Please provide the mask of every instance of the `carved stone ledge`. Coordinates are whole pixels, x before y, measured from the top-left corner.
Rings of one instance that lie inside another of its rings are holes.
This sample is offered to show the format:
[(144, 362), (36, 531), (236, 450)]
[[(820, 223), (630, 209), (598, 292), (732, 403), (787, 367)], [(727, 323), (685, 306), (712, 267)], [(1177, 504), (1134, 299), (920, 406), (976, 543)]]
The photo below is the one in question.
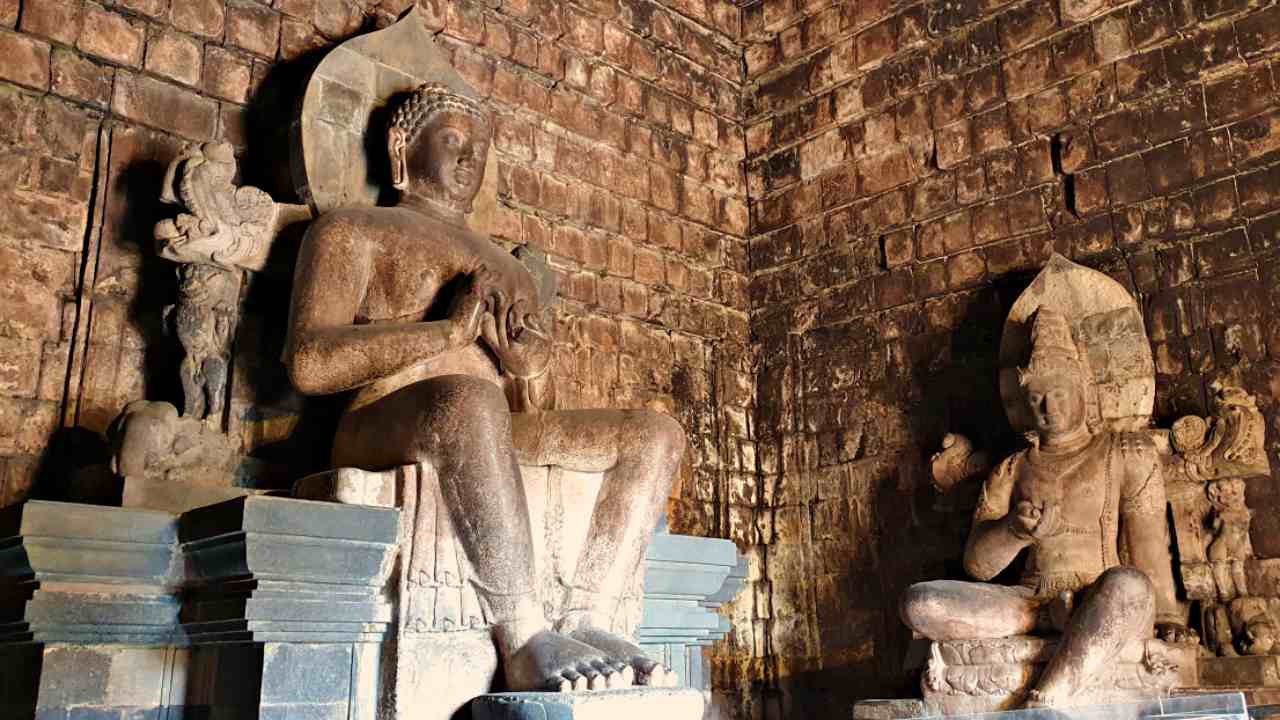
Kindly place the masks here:
[(190, 576), (183, 624), (194, 642), (378, 642), (391, 619), (391, 608), (381, 595), (394, 555), (399, 513), (386, 509), (338, 505), (275, 497), (247, 496), (190, 512), (182, 517), (180, 540)]
[(702, 693), (692, 689), (643, 689), (604, 690), (587, 693), (516, 693), (494, 694), (479, 697), (471, 703), (472, 720), (584, 720), (607, 717), (619, 720), (647, 720), (651, 718), (697, 718), (702, 716), (704, 701)]
[[(1020, 636), (998, 639), (934, 642), (931, 647), (932, 656), (923, 684), (926, 713), (950, 715), (1008, 710), (1019, 706), (1056, 650), (1058, 638)], [(1197, 686), (1199, 646), (1195, 644), (1172, 644), (1152, 639), (1127, 644), (1106, 674), (1080, 691), (1076, 705), (1104, 704), (1167, 696), (1176, 688)]]
[(179, 606), (175, 592), (181, 578), (175, 572), (176, 519), (170, 514), (150, 511), (30, 500), (0, 513), (0, 607), (5, 609), (0, 626), (0, 641), (123, 643), (144, 645), (184, 643), (177, 624)]

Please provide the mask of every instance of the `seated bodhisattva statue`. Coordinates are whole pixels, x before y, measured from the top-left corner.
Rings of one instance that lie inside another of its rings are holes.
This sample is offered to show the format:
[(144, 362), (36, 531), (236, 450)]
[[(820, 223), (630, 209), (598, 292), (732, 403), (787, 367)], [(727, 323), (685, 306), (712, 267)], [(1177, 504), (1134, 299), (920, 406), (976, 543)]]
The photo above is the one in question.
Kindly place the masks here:
[[(917, 633), (935, 641), (1003, 638), (1052, 630), (1063, 630), (1062, 640), (1026, 701), (1030, 707), (1068, 705), (1131, 642), (1152, 637), (1153, 627), (1161, 640), (1183, 643), (1191, 638), (1177, 606), (1167, 535), (1165, 488), (1157, 449), (1144, 433), (1092, 432), (1086, 421), (1086, 393), (1092, 380), (1084, 366), (1065, 317), (1042, 304), (1033, 322), (1031, 362), (1018, 373), (1022, 394), (1034, 420), (1038, 443), (1002, 461), (985, 482), (964, 555), (965, 570), (978, 581), (991, 581), (1025, 549), (1029, 552), (1020, 586), (944, 580), (919, 583), (909, 588), (900, 606), (904, 621)], [(1131, 566), (1121, 565), (1121, 546)]]
[[(488, 237), (470, 231), (464, 222), (482, 182), (491, 135), (491, 118), (480, 105), (440, 84), (420, 86), (394, 113), (388, 135), (393, 185), (401, 192), (397, 206), (342, 209), (324, 214), (307, 230), (297, 263), (285, 360), (293, 383), (306, 395), (357, 390), (339, 425), (332, 456), (335, 466), (378, 471), (421, 462), (435, 467), (449, 514), (475, 575), (472, 579), (494, 633), (509, 690), (565, 690), (674, 683), (675, 676), (632, 643), (608, 630), (627, 578), (636, 570), (666, 500), (686, 444), (681, 426), (666, 415), (642, 410), (552, 410), (551, 343), (543, 324), (537, 282), (523, 264)], [(603, 472), (603, 482), (565, 606), (568, 613), (550, 626), (536, 594), (531, 529), (518, 463)]]

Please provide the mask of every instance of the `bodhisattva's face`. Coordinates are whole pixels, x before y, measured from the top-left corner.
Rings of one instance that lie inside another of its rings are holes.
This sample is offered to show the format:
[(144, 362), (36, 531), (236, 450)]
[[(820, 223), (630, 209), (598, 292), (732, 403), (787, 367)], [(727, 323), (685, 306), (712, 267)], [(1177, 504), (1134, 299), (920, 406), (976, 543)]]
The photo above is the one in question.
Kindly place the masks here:
[(482, 184), (489, 146), (489, 137), (485, 124), (468, 114), (446, 110), (434, 114), (407, 151), (406, 163), (408, 176), (412, 179), (411, 190), (421, 186), (423, 194), (468, 212), (472, 202)]
[(1084, 390), (1079, 381), (1068, 375), (1034, 376), (1025, 388), (1025, 399), (1035, 421), (1036, 428), (1040, 433), (1060, 435), (1074, 431), (1083, 426), (1086, 420), (1086, 407)]

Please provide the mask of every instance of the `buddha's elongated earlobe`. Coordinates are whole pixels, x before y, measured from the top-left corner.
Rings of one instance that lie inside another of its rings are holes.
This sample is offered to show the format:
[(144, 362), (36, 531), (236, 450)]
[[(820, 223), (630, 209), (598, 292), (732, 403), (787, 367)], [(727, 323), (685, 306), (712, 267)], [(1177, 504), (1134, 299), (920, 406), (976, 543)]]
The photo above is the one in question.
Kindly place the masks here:
[(392, 127), (388, 133), (388, 146), (391, 168), (391, 178), (393, 187), (399, 190), (405, 189), (408, 185), (408, 175), (406, 166), (405, 149), (407, 144), (405, 131), (398, 127)]

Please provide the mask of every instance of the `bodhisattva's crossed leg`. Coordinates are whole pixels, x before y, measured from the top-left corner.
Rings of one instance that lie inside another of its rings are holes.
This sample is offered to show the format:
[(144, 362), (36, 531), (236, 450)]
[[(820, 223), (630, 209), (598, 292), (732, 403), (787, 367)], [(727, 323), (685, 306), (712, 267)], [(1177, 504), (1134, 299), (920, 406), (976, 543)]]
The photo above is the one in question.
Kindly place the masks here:
[(1086, 590), (1066, 626), (1060, 645), (1028, 699), (1027, 707), (1067, 706), (1084, 686), (1131, 641), (1152, 637), (1155, 618), (1155, 593), (1150, 579), (1140, 570), (1130, 567), (1113, 567), (1106, 571)]
[(476, 591), (494, 628), (508, 690), (582, 689), (629, 685), (627, 666), (611, 660), (606, 652), (548, 629), (536, 594), (530, 521), (512, 440), (511, 417), (503, 391), (493, 382), (464, 375), (446, 375), (415, 383), (345, 415), (339, 427), (333, 454), (334, 464), (376, 471), (424, 461), (435, 467), (452, 523), (476, 575)]
[(557, 624), (556, 629), (603, 651), (611, 659), (633, 668), (638, 684), (674, 685), (678, 677), (647, 655), (636, 644), (609, 631), (626, 583), (640, 565), (685, 450), (685, 436), (679, 424), (668, 416), (644, 410), (577, 410), (519, 414), (513, 417), (514, 444), (521, 461), (532, 465), (557, 465), (580, 472), (603, 472), (603, 480), (567, 601), (568, 613)]
[[(1062, 640), (1027, 701), (1029, 707), (1069, 705), (1082, 688), (1131, 641), (1151, 636), (1155, 611), (1154, 592), (1147, 576), (1135, 568), (1115, 567), (1104, 572), (1082, 596), (1066, 625)], [(912, 585), (904, 595), (900, 610), (903, 620), (918, 633), (936, 641), (1010, 637), (1045, 628), (1044, 607), (1048, 599), (1036, 598), (1030, 588), (957, 581), (931, 581)]]

